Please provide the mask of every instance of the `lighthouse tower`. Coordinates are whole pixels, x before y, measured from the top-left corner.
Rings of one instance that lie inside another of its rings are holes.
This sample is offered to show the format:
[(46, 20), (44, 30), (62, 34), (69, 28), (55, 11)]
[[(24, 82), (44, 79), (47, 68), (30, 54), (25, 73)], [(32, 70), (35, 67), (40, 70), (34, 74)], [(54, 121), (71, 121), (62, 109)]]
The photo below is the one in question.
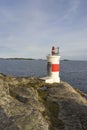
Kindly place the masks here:
[(59, 47), (57, 48), (56, 49), (53, 45), (51, 52), (51, 54), (48, 54), (47, 57), (47, 77), (41, 78), (41, 79), (45, 80), (46, 83), (60, 83), (59, 70), (60, 72), (60, 60), (59, 51)]

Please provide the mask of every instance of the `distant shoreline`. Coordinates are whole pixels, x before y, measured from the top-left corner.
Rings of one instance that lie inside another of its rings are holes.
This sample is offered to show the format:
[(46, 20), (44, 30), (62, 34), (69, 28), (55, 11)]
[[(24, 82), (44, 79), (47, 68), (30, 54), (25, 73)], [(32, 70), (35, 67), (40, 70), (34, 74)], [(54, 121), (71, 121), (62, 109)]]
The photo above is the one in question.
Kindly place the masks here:
[(47, 60), (45, 59), (40, 59), (28, 58), (0, 58), (0, 60)]
[(34, 60), (36, 59), (30, 58), (0, 58), (0, 60)]

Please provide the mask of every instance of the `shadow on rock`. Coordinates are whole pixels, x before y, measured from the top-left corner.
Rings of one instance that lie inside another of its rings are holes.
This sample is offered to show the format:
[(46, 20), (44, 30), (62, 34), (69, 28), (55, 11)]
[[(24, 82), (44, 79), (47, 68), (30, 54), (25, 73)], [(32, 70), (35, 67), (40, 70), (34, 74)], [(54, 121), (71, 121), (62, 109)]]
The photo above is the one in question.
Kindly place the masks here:
[(4, 111), (4, 109), (0, 107), (0, 130), (20, 130), (9, 117), (8, 118)]

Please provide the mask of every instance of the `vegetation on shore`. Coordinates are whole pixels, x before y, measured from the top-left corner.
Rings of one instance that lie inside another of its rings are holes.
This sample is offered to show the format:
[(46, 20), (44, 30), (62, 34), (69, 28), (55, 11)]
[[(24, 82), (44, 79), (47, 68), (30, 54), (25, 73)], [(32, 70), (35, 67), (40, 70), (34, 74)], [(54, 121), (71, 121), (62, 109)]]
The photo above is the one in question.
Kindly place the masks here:
[(36, 59), (30, 58), (0, 58), (2, 60), (34, 60)]

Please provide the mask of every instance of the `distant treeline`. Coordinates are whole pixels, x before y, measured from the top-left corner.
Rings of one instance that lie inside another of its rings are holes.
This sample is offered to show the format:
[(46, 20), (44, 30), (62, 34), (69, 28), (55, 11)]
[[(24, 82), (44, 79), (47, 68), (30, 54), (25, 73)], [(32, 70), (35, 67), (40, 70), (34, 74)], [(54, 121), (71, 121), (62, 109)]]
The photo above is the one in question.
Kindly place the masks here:
[(5, 60), (34, 60), (36, 59), (30, 58), (0, 58), (0, 59)]

